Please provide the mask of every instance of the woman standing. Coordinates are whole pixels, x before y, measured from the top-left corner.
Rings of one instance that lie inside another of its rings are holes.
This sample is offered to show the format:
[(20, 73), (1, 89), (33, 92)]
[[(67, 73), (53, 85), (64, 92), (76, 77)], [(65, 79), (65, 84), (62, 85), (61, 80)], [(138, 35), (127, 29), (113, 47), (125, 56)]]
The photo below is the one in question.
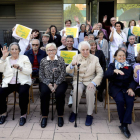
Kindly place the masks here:
[(122, 22), (116, 22), (115, 25), (115, 29), (113, 28), (111, 28), (111, 33), (109, 39), (110, 37), (110, 43), (111, 41), (110, 46), (110, 63), (112, 63), (114, 59), (114, 55), (116, 51), (117, 49), (118, 51), (118, 47), (120, 44), (124, 44), (128, 41), (127, 40), (125, 33), (121, 30), (123, 30), (124, 26)]
[(48, 43), (55, 43), (57, 48), (62, 45), (61, 41), (61, 37), (58, 33), (57, 35), (57, 27), (55, 25), (51, 25), (49, 29), (50, 32), (46, 32), (50, 34), (50, 37)]
[[(67, 82), (66, 84), (65, 79), (66, 69), (64, 59), (61, 57), (56, 55), (57, 51), (56, 45), (53, 43), (49, 43), (46, 47), (46, 53), (49, 55), (41, 60), (39, 72), (40, 86), (41, 96), (40, 94), (41, 103), (41, 107), (42, 117), (41, 126), (42, 128), (46, 127), (47, 123), (47, 120), (49, 112), (49, 108), (50, 94), (55, 92), (56, 106), (56, 108), (58, 116), (58, 126), (61, 127), (63, 126), (64, 122), (63, 118), (65, 101), (65, 93), (67, 89)], [(53, 77), (54, 79), (54, 85), (52, 85), (53, 81)]]

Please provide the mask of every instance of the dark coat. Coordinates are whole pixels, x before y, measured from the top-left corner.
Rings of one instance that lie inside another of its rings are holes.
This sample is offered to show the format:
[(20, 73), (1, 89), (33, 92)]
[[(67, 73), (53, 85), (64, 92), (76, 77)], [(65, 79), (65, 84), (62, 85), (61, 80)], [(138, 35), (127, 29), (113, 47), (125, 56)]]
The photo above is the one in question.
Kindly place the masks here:
[[(24, 55), (28, 56), (29, 59), (32, 65), (33, 65), (34, 60), (34, 56), (32, 48), (31, 50), (26, 51)], [(39, 49), (37, 56), (37, 59), (40, 66), (40, 62), (42, 59), (43, 58), (47, 56), (45, 51), (43, 51)]]
[(62, 45), (61, 40), (61, 35), (57, 34), (55, 34), (56, 38), (55, 37), (53, 41), (53, 37), (50, 33), (50, 37), (48, 43), (55, 43), (57, 47), (61, 46)]
[(115, 65), (115, 63), (111, 63), (108, 68), (106, 72), (105, 73), (105, 78), (108, 78), (109, 82), (110, 80), (109, 87), (109, 93), (112, 97), (116, 97), (116, 96), (121, 90), (124, 94), (128, 94), (126, 92), (130, 87), (134, 92), (136, 88), (137, 87), (137, 83), (134, 81), (133, 74), (133, 69), (130, 65), (128, 68), (129, 69), (121, 68), (119, 69), (124, 72), (125, 75), (122, 75), (114, 73), (115, 68), (116, 70)]
[(99, 59), (99, 62), (104, 72), (105, 72), (106, 68), (106, 62), (104, 54), (102, 50), (97, 50), (95, 53), (95, 57), (96, 55)]

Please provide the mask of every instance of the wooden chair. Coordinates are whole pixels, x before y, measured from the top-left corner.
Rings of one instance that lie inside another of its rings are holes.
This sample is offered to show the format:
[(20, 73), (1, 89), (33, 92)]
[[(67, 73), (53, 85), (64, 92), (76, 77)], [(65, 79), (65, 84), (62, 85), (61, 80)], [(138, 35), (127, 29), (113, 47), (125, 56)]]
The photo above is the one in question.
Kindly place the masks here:
[[(108, 119), (110, 123), (110, 113), (113, 112), (117, 112), (117, 110), (115, 110), (115, 111), (110, 109), (110, 104), (117, 104), (115, 102), (111, 103), (113, 102), (110, 103), (110, 99), (112, 99), (114, 98), (110, 96), (109, 93), (109, 82), (107, 78), (106, 81), (106, 91), (105, 100), (104, 109), (106, 109), (106, 105), (108, 105)], [(134, 108), (133, 106), (132, 117), (132, 119), (135, 123), (135, 113)]]

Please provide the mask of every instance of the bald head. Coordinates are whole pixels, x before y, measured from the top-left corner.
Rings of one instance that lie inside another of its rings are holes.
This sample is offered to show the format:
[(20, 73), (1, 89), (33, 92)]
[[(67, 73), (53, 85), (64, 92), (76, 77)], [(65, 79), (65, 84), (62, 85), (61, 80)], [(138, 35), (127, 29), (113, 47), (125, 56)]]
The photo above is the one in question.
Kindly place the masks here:
[(66, 37), (64, 36), (62, 36), (61, 41), (62, 45), (66, 46)]
[(115, 17), (112, 17), (110, 20), (110, 21), (113, 27), (114, 26), (115, 26), (116, 21), (117, 21)]

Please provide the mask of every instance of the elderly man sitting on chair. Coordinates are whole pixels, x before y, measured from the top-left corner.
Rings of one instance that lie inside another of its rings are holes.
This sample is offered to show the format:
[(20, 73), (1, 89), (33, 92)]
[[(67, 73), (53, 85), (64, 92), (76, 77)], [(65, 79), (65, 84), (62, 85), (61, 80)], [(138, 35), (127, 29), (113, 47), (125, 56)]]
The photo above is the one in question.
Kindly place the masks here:
[(79, 45), (78, 47), (80, 51), (81, 54), (79, 54), (73, 57), (73, 60), (71, 64), (66, 68), (66, 72), (69, 73), (74, 73), (73, 82), (73, 88), (74, 86), (73, 95), (73, 101), (72, 112), (69, 119), (70, 122), (74, 122), (76, 118), (76, 98), (77, 80), (77, 64), (82, 64), (80, 65), (79, 76), (79, 82), (78, 87), (79, 85), (78, 96), (78, 105), (84, 89), (86, 88), (86, 93), (87, 111), (87, 115), (85, 124), (86, 126), (90, 126), (92, 124), (93, 116), (92, 117), (93, 112), (95, 96), (96, 86), (98, 86), (100, 83), (102, 79), (103, 75), (103, 71), (99, 63), (99, 59), (95, 56), (91, 54), (90, 53), (90, 44), (86, 41), (82, 41)]

